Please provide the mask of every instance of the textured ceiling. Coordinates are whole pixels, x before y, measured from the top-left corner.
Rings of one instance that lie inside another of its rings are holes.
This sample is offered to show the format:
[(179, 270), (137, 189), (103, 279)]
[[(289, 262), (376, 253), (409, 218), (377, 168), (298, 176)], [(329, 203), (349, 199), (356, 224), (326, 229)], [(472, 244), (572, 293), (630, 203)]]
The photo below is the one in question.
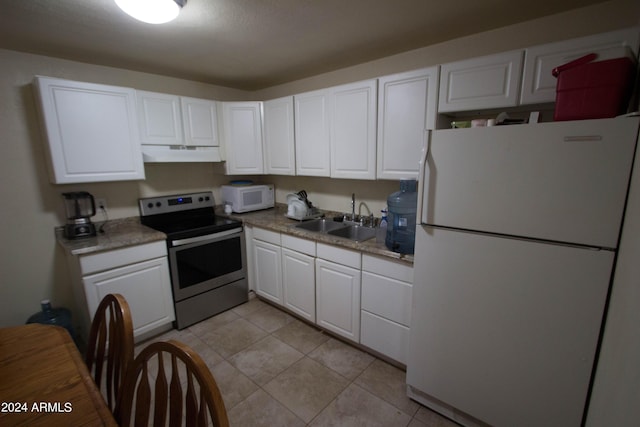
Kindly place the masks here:
[(0, 0), (0, 47), (86, 62), (166, 75), (242, 89), (254, 90), (318, 74), (463, 36), (596, 3), (603, 0), (367, 0), (188, 0), (177, 20), (163, 25), (144, 24), (128, 17), (110, 0)]

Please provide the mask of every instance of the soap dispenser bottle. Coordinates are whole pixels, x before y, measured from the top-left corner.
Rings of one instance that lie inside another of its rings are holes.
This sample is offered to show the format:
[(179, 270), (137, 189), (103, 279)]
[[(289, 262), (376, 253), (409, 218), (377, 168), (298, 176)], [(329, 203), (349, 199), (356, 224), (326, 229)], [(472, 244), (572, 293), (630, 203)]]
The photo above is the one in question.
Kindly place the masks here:
[(382, 208), (381, 213), (381, 218), (380, 222), (376, 231), (376, 242), (380, 243), (384, 243), (386, 238), (388, 222), (387, 221), (387, 210)]

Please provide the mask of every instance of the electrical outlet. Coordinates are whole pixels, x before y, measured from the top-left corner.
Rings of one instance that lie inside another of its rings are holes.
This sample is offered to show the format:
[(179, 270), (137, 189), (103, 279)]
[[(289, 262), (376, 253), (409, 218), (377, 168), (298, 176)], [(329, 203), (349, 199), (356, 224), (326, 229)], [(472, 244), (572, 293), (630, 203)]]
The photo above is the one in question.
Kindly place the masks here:
[(105, 212), (107, 209), (106, 199), (102, 198), (97, 198), (95, 199), (96, 211), (100, 212), (104, 209)]

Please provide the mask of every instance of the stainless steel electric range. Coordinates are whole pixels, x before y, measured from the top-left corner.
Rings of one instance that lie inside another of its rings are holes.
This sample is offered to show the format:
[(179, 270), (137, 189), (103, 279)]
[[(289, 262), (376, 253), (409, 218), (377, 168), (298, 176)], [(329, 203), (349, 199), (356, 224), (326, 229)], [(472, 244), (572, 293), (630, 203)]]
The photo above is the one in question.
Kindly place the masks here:
[(214, 200), (212, 192), (201, 192), (139, 199), (141, 223), (166, 234), (171, 278), (175, 308), (177, 329), (181, 329), (245, 302), (248, 300), (248, 289), (244, 232), (241, 222), (217, 216), (214, 212)]

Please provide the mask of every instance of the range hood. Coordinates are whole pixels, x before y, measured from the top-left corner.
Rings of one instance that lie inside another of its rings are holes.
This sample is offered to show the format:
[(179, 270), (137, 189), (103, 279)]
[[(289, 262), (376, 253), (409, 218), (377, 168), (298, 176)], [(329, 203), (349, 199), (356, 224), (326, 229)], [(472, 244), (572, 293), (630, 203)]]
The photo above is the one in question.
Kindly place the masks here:
[(142, 145), (143, 161), (146, 163), (185, 162), (220, 162), (224, 161), (219, 147), (198, 147), (176, 146), (160, 146)]

